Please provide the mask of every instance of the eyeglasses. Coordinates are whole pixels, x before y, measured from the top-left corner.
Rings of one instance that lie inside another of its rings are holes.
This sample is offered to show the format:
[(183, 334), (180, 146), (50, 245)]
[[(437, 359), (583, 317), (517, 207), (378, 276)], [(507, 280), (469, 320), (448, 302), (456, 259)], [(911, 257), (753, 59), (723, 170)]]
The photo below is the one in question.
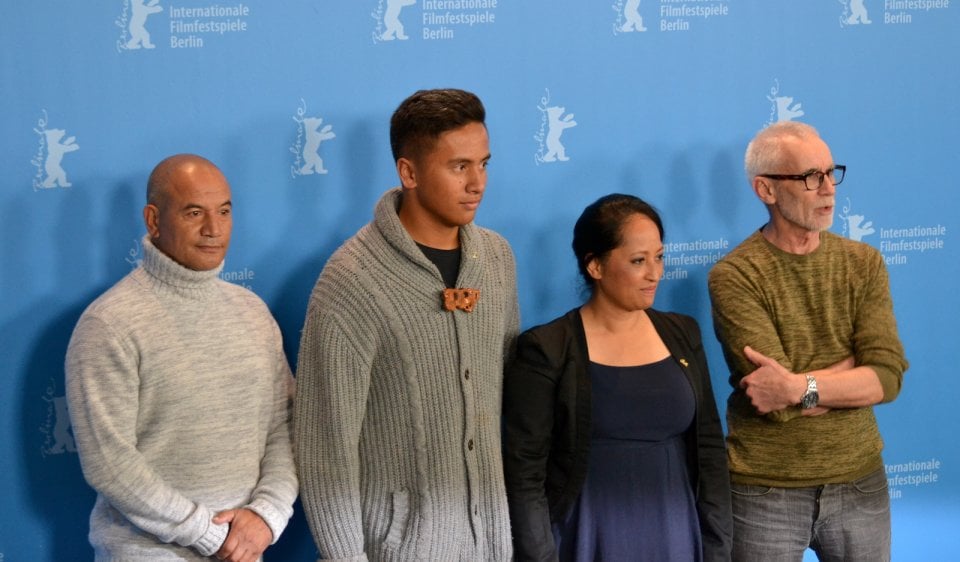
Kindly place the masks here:
[(846, 165), (836, 165), (825, 172), (817, 171), (811, 171), (804, 174), (758, 174), (757, 177), (762, 177), (777, 180), (795, 180), (804, 181), (806, 191), (816, 191), (822, 186), (824, 177), (829, 177), (834, 186), (839, 185), (844, 179), (846, 169)]

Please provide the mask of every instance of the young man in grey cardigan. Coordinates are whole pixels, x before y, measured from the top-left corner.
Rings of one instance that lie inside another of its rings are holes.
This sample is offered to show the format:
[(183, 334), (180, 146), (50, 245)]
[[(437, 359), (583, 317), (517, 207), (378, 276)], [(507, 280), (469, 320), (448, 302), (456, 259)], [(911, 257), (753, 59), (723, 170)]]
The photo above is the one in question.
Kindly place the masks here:
[(90, 520), (90, 539), (97, 561), (128, 560), (208, 560), (211, 555), (233, 562), (253, 562), (279, 537), (290, 517), (298, 489), (289, 426), (292, 379), (276, 323), (264, 303), (250, 291), (219, 279), (232, 228), (230, 188), (221, 171), (200, 156), (181, 154), (163, 160), (151, 173), (144, 215), (148, 233), (143, 239), (143, 263), (90, 305), (79, 320), (69, 344), (66, 361), (67, 397), (83, 473), (98, 495)]
[(295, 438), (305, 512), (322, 558), (341, 560), (510, 560), (512, 549), (500, 450), (500, 415), (503, 366), (519, 328), (514, 258), (504, 238), (472, 223), (486, 185), (486, 167), (490, 157), (484, 107), (475, 95), (457, 89), (416, 92), (399, 106), (391, 119), (391, 143), (402, 187), (386, 191), (374, 209), (374, 218), (330, 257), (312, 293), (301, 340), (295, 408)]

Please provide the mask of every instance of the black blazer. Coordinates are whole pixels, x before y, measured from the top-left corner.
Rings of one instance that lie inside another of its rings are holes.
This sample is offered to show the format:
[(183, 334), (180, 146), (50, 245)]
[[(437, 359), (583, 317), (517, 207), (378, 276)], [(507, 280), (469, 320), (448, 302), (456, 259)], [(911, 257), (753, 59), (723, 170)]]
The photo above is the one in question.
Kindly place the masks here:
[[(545, 561), (558, 560), (550, 524), (564, 519), (578, 497), (586, 475), (591, 431), (591, 385), (587, 370), (588, 360), (586, 338), (578, 308), (551, 322), (528, 330), (519, 336), (515, 358), (506, 371), (504, 386), (504, 465), (516, 559), (520, 561)], [(685, 436), (688, 454), (687, 462), (700, 523), (705, 561), (727, 561), (731, 559), (732, 525), (729, 475), (723, 437), (698, 325), (692, 317), (648, 309), (647, 313), (660, 337), (691, 383), (696, 397), (696, 418)]]

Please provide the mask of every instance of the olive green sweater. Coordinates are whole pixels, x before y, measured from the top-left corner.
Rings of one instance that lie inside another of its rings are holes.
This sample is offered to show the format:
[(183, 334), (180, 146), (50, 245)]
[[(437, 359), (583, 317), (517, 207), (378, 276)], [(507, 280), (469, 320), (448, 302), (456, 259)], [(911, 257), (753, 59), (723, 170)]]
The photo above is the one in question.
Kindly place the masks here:
[(795, 255), (777, 249), (757, 231), (716, 264), (708, 276), (715, 329), (729, 367), (732, 391), (728, 404), (728, 450), (732, 479), (735, 483), (795, 487), (851, 481), (881, 467), (882, 442), (872, 408), (833, 409), (825, 415), (802, 417), (798, 406), (760, 417), (738, 385), (741, 378), (755, 369), (742, 353), (747, 344), (797, 373), (824, 368), (852, 355), (857, 366), (869, 366), (875, 371), (883, 388), (883, 402), (890, 402), (898, 395), (907, 363), (896, 327), (886, 268), (881, 254), (873, 247), (823, 231), (819, 248), (808, 255)]

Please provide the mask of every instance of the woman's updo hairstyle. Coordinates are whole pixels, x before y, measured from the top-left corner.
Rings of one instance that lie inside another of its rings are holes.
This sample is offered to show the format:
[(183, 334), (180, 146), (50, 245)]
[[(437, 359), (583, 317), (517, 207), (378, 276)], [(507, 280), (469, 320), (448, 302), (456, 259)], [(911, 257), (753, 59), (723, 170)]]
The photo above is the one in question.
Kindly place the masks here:
[(652, 220), (657, 227), (662, 241), (664, 232), (660, 216), (650, 204), (635, 196), (615, 193), (604, 196), (585, 208), (574, 227), (572, 247), (575, 255), (580, 273), (588, 288), (592, 290), (595, 282), (587, 270), (587, 265), (594, 259), (604, 260), (608, 254), (622, 244), (622, 228), (626, 221), (635, 214), (641, 214)]

